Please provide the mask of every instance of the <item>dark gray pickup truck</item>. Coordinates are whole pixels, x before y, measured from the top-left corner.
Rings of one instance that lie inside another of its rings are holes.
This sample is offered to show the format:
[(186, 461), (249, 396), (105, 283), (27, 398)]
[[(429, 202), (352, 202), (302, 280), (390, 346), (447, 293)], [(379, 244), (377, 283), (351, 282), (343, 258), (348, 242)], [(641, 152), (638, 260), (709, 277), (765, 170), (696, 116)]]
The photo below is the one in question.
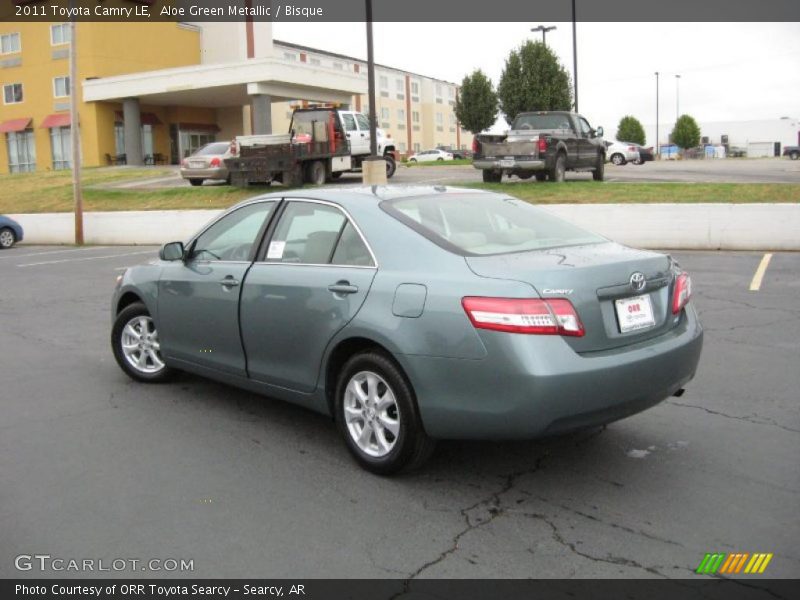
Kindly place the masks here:
[(483, 182), (501, 182), (503, 174), (512, 175), (525, 179), (535, 176), (538, 181), (548, 180), (558, 182), (564, 181), (565, 171), (591, 171), (595, 181), (603, 181), (606, 148), (602, 140), (603, 128), (593, 129), (585, 118), (574, 112), (532, 112), (520, 113), (514, 120), (510, 131), (505, 135), (476, 135), (473, 145), (473, 166), (483, 171)]

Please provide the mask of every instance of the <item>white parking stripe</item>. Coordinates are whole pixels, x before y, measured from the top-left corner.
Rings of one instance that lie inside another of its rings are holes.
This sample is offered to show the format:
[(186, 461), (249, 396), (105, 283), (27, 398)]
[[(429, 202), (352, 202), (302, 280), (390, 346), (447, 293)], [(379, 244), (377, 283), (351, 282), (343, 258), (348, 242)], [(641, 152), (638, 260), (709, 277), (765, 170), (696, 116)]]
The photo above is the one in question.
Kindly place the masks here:
[(126, 256), (149, 254), (155, 255), (155, 250), (147, 250), (149, 251), (134, 252), (100, 256), (96, 256), (48, 261), (16, 265), (19, 267), (26, 267), (46, 265), (56, 264), (69, 262), (73, 262), (93, 260), (115, 258)]
[(772, 253), (765, 253), (753, 277), (749, 290), (752, 291), (759, 291), (768, 266), (773, 255)]
[(99, 246), (90, 246), (92, 247), (75, 248), (51, 251), (40, 252), (36, 252), (25, 254), (12, 254), (0, 256), (0, 259), (21, 258), (62, 253), (77, 252), (105, 249), (109, 247)]

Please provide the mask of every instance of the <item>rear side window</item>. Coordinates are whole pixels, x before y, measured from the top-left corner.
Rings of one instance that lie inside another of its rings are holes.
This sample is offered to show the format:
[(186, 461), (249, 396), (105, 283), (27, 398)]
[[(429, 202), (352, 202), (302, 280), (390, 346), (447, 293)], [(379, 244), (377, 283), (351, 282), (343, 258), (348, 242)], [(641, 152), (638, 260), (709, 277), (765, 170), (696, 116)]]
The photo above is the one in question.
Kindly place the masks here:
[(422, 235), (449, 251), (464, 255), (491, 255), (605, 242), (605, 238), (581, 229), (523, 201), (510, 197), (492, 194), (451, 194), (396, 199), (382, 202), (381, 208)]
[(226, 142), (216, 142), (207, 145), (199, 149), (194, 156), (215, 155), (222, 155), (226, 153), (229, 148), (230, 144)]
[(513, 124), (512, 129), (517, 130), (523, 130), (527, 129), (540, 130), (571, 129), (572, 127), (568, 116), (563, 114), (524, 114), (517, 117)]
[(359, 234), (350, 222), (347, 222), (342, 232), (331, 262), (336, 265), (353, 266), (372, 266), (373, 262), (368, 248)]

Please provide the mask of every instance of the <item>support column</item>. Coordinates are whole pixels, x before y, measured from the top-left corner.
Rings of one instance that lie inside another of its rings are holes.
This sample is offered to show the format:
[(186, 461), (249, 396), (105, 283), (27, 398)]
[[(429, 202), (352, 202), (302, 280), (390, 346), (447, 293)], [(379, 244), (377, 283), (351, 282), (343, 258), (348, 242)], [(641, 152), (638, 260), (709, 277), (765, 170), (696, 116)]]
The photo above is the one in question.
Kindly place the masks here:
[(251, 107), (252, 131), (254, 135), (268, 134), (272, 134), (271, 109), (271, 96), (263, 94), (256, 94), (251, 96)]
[(123, 100), (124, 140), (124, 147), (127, 165), (142, 166), (143, 164), (141, 130), (142, 132), (140, 106), (138, 98), (128, 98)]

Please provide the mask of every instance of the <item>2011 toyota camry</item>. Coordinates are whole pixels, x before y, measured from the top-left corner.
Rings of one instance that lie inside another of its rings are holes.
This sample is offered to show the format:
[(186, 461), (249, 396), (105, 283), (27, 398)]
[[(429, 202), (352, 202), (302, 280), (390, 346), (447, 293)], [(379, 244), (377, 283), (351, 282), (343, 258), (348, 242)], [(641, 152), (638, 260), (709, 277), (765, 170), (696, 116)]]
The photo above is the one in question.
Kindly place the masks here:
[(545, 210), (504, 194), (440, 187), (377, 187), (373, 188), (298, 190), (264, 195), (232, 207), (187, 242), (166, 243), (156, 261), (129, 269), (119, 277), (113, 299), (112, 348), (118, 364), (130, 377), (143, 382), (163, 382), (176, 370), (189, 371), (329, 414), (334, 418), (350, 451), (364, 468), (383, 474), (420, 464), (431, 453), (435, 439), (518, 439), (548, 435), (611, 422), (647, 408), (682, 390), (696, 372), (704, 334), (691, 301), (691, 279), (669, 255), (626, 247), (562, 221)]

